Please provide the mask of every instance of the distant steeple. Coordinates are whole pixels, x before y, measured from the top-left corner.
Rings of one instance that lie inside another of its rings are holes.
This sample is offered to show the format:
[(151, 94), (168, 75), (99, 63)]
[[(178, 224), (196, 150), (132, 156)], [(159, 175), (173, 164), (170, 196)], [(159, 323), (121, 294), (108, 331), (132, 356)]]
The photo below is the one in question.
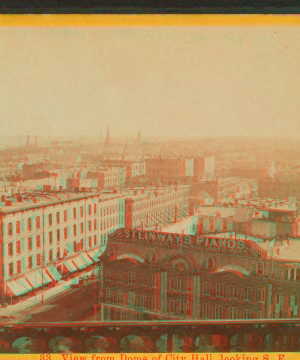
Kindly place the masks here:
[(109, 127), (107, 127), (107, 132), (106, 139), (105, 143), (108, 144), (109, 142)]

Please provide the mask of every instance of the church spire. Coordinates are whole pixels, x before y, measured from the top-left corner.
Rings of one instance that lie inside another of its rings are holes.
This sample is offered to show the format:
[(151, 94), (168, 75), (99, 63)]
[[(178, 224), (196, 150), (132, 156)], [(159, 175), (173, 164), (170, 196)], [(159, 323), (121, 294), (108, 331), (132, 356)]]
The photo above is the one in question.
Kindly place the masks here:
[(109, 127), (107, 127), (107, 130), (106, 141), (105, 141), (107, 145), (109, 142)]

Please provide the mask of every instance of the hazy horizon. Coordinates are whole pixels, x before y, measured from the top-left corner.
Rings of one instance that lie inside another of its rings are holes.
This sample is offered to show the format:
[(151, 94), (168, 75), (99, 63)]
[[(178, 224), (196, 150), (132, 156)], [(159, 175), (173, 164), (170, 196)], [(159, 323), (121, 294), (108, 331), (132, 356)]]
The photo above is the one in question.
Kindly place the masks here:
[(92, 136), (96, 138), (105, 137), (109, 125), (111, 139), (135, 139), (139, 129), (144, 139), (163, 138), (208, 138), (212, 137), (285, 138), (298, 138), (300, 134), (300, 103), (298, 97), (300, 90), (300, 80), (297, 76), (300, 54), (300, 31), (298, 27), (214, 27), (96, 28), (1, 28), (0, 33), (0, 50), (2, 54), (0, 70), (0, 121), (2, 132), (8, 136), (37, 136), (65, 137)]

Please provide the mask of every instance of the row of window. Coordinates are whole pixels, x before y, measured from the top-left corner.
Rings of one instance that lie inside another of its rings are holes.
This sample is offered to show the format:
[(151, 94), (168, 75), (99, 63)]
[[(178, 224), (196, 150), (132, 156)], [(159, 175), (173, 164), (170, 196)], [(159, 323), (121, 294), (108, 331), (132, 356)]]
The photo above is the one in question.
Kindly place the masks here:
[[(112, 226), (117, 226), (117, 218), (112, 218), (103, 221), (100, 228), (102, 232), (103, 231)], [(97, 222), (95, 219), (93, 224), (92, 221), (88, 221), (88, 231), (97, 230)], [(70, 236), (69, 225), (63, 229), (63, 239), (67, 240)], [(29, 251), (33, 250), (33, 237), (27, 238), (27, 247)], [(14, 246), (13, 242), (8, 243), (8, 255), (13, 256), (15, 255), (13, 250)], [(36, 249), (40, 249), (42, 240), (41, 235), (36, 235)], [(21, 255), (21, 239), (16, 242), (16, 255)], [(56, 242), (60, 242), (62, 238), (61, 235), (61, 229), (56, 229)], [(54, 231), (50, 231), (48, 234), (48, 243), (51, 244), (53, 243), (53, 235)], [(73, 224), (73, 235), (77, 237), (77, 224)], [(79, 228), (80, 233), (83, 234), (85, 229), (83, 221)]]
[(201, 285), (201, 295), (207, 296), (218, 297), (233, 299), (238, 299), (248, 301), (265, 302), (265, 290), (262, 288), (252, 288), (248, 287), (244, 288), (239, 288), (234, 284), (227, 286), (222, 285), (224, 284), (218, 283), (216, 284), (212, 283), (206, 282)]
[(220, 305), (216, 306), (212, 306), (207, 303), (203, 303), (205, 304), (200, 305), (200, 318), (203, 319), (217, 320), (220, 319), (226, 319), (230, 320), (241, 319), (245, 320), (250, 319), (261, 319), (265, 317), (263, 311), (258, 311), (256, 312), (249, 309), (238, 309), (235, 307), (223, 307)]
[[(8, 256), (21, 255), (22, 252), (25, 251), (25, 239), (23, 239), (15, 242), (15, 252), (14, 249), (14, 242), (8, 243)], [(42, 239), (41, 235), (37, 235), (36, 238), (36, 242), (34, 247), (33, 241), (34, 243), (34, 238), (30, 236), (27, 240), (27, 250), (31, 252), (34, 248), (39, 249), (42, 247)], [(48, 238), (48, 242), (50, 245), (53, 244), (53, 232), (51, 231), (50, 230)], [(57, 243), (59, 243), (61, 239), (60, 230), (56, 230), (56, 239)], [(69, 236), (69, 233), (68, 228), (64, 228), (64, 239), (67, 240)], [(74, 225), (74, 235), (76, 235), (76, 225)], [(98, 235), (94, 235), (95, 238)], [(81, 232), (83, 233), (83, 229)]]
[(153, 288), (157, 288), (158, 286), (158, 274), (150, 274), (142, 273), (142, 274), (129, 271), (128, 273), (124, 272), (113, 271), (107, 270), (106, 273), (105, 277), (106, 281), (116, 282), (120, 284), (139, 285), (143, 287)]
[[(132, 209), (133, 211), (138, 210), (146, 209), (150, 208), (154, 206), (161, 205), (168, 205), (168, 202), (173, 201), (171, 202), (176, 202), (179, 198), (180, 203), (182, 201), (177, 194), (175, 194), (171, 196), (166, 196), (153, 200), (150, 199), (146, 201), (143, 201), (133, 204)], [(181, 193), (181, 197), (183, 197), (183, 196)]]
[[(118, 205), (117, 204), (111, 205), (100, 209), (101, 216), (104, 216), (117, 213), (118, 209)], [(19, 234), (25, 230), (24, 220), (16, 221), (15, 234)], [(33, 231), (33, 219), (28, 217), (27, 222), (27, 231)], [(9, 221), (8, 226), (8, 235), (12, 236), (14, 234), (14, 230), (13, 223)], [(42, 220), (40, 216), (36, 216), (36, 229), (40, 229), (42, 224), (41, 220)], [(63, 214), (63, 222), (67, 222), (69, 218), (69, 211), (64, 209)], [(56, 224), (61, 224), (61, 213), (56, 211)], [(49, 213), (48, 218), (48, 223), (51, 227), (53, 224), (53, 215)], [(77, 208), (73, 207), (73, 218), (76, 219), (77, 215)], [(84, 215), (84, 206), (80, 206), (80, 216), (83, 217)], [(92, 215), (92, 205), (88, 205), (88, 215)], [(94, 204), (94, 214), (97, 214), (97, 204)], [(123, 210), (124, 206), (122, 202), (119, 205), (119, 210)]]
[(287, 268), (283, 270), (283, 279), (285, 280), (296, 281), (294, 280), (299, 281), (300, 279), (300, 269), (298, 268), (291, 268), (289, 269)]
[[(8, 265), (8, 272), (10, 277), (16, 274), (20, 274), (23, 270), (27, 269), (31, 269), (35, 266), (34, 261), (36, 258), (36, 266), (38, 267), (44, 264), (50, 263), (55, 260), (67, 257), (69, 253), (74, 252), (78, 252), (83, 250), (97, 245), (98, 243), (97, 235), (94, 235), (93, 239), (90, 235), (85, 245), (84, 238), (77, 242), (75, 240), (72, 244), (62, 251), (62, 250), (59, 246), (56, 250), (50, 249), (44, 253), (44, 257), (41, 253), (36, 254), (36, 257), (33, 255), (28, 256), (25, 264), (25, 258), (22, 259), (15, 262), (10, 262)], [(104, 238), (103, 240), (102, 243), (105, 243)]]
[(116, 290), (108, 288), (106, 290), (106, 302), (111, 303), (139, 308), (147, 309), (153, 311), (158, 310), (158, 298), (156, 295), (154, 296), (142, 294), (128, 293), (121, 290)]

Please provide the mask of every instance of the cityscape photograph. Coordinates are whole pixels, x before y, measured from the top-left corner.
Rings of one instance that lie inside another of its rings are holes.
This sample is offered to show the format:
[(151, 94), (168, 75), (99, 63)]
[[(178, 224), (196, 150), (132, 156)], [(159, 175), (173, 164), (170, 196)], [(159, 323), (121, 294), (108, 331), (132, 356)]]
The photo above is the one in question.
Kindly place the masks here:
[(300, 57), (300, 33), (297, 27), (219, 27), (106, 27), (0, 28), (1, 65), (0, 70), (0, 295), (0, 353), (6, 353), (138, 353), (300, 351), (300, 79), (297, 75)]

